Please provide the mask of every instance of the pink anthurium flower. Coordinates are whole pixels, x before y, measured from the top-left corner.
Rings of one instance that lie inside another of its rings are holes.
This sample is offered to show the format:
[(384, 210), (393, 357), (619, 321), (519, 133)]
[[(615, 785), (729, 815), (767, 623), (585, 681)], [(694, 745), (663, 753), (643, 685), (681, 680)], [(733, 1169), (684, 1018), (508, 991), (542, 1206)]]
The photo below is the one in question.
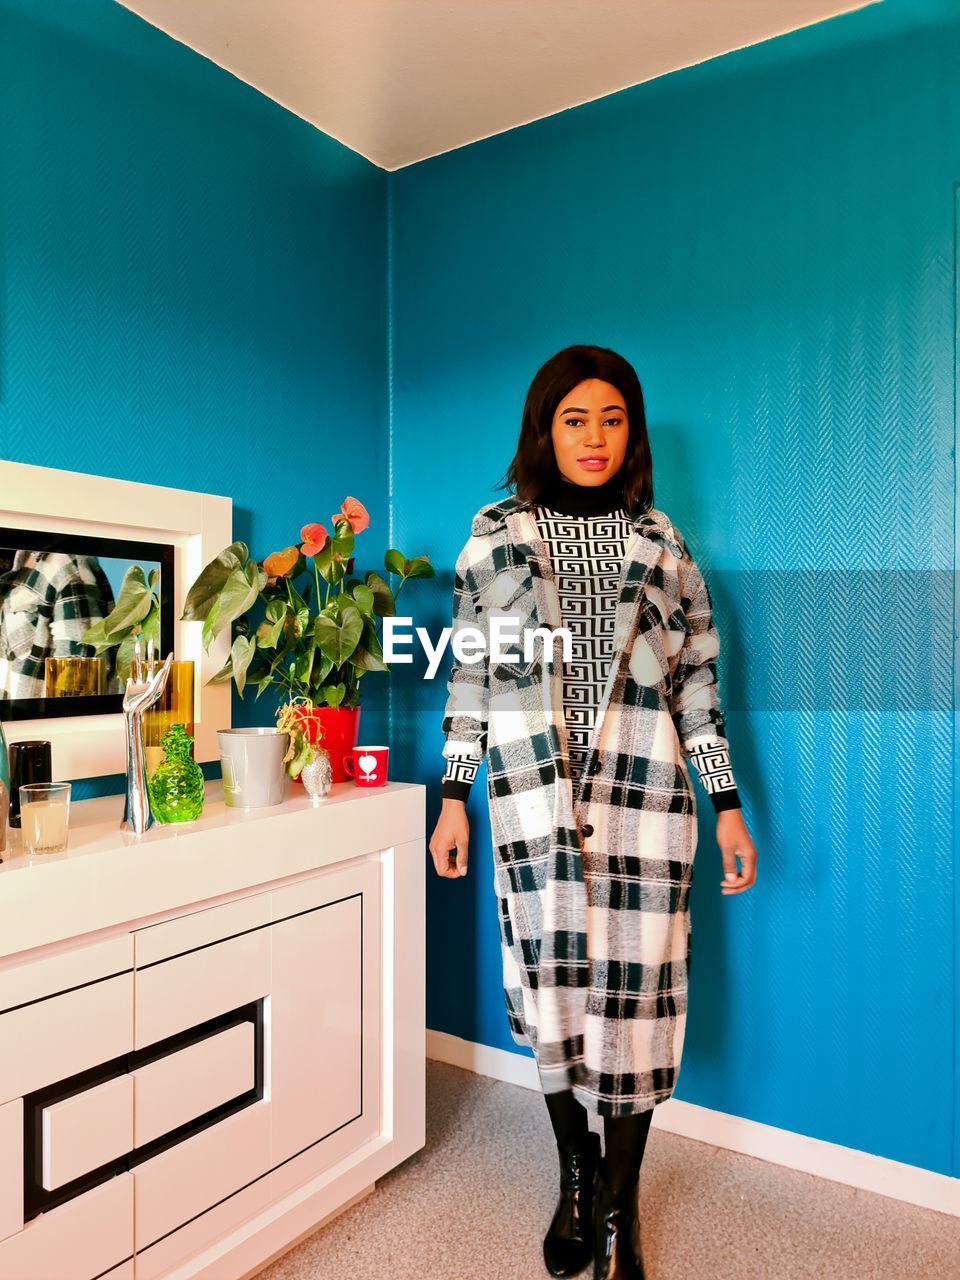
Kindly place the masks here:
[(300, 551), (306, 557), (316, 556), (323, 548), (328, 540), (328, 533), (321, 523), (310, 523), (301, 528), (301, 537), (303, 541)]
[(354, 535), (367, 529), (370, 523), (369, 514), (361, 502), (353, 497), (346, 497), (343, 502), (340, 511), (331, 517), (335, 527), (338, 520), (346, 519), (349, 523)]

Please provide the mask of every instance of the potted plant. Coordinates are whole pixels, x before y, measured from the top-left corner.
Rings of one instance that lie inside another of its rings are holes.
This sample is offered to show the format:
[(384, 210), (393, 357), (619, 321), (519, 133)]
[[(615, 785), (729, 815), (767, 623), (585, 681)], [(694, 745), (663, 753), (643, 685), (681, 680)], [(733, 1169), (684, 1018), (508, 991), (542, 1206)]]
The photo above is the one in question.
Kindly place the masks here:
[(319, 522), (303, 526), (299, 542), (258, 561), (251, 558), (246, 543), (234, 542), (205, 567), (187, 594), (182, 620), (202, 622), (204, 648), (229, 627), (233, 636), (229, 658), (210, 683), (234, 682), (241, 696), (252, 686), (258, 699), (267, 689), (276, 689), (287, 703), (297, 703), (297, 721), (304, 726), (305, 742), (314, 743), (321, 734), (330, 758), (334, 781), (346, 781), (342, 760), (357, 742), (361, 681), (367, 673), (389, 671), (382, 658), (381, 618), (396, 614), (396, 598), (408, 579), (433, 577), (435, 572), (426, 555), (408, 559), (393, 548), (384, 555), (385, 574), (399, 580), (393, 588), (382, 574), (370, 569), (361, 579), (353, 573), (355, 538), (369, 527), (369, 515), (360, 501), (348, 496), (331, 519), (332, 534)]

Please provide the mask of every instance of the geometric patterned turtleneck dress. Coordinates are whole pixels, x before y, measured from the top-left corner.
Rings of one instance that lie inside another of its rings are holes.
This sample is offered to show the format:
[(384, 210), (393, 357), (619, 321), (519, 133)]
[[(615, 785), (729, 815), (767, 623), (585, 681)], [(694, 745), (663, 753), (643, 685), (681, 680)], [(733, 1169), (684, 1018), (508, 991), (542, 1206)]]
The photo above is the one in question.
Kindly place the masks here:
[[(583, 769), (612, 658), (615, 617), (621, 570), (632, 526), (624, 504), (622, 477), (618, 475), (598, 486), (580, 486), (559, 476), (532, 510), (538, 529), (549, 551), (559, 592), (562, 622), (573, 636), (572, 659), (563, 669), (563, 703), (572, 779), (576, 787)], [(742, 807), (725, 741), (702, 742), (690, 757), (716, 811)], [(442, 787), (442, 797), (466, 801), (480, 765), (472, 757), (448, 757)]]

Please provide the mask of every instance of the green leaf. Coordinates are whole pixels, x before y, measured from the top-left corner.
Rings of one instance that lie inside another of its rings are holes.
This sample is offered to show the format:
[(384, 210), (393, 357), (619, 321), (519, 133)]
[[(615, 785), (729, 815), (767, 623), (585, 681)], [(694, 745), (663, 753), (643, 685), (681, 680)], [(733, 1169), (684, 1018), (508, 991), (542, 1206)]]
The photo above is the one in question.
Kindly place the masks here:
[(181, 621), (205, 621), (214, 603), (224, 588), (229, 577), (237, 570), (242, 570), (249, 556), (247, 545), (239, 541), (233, 543), (206, 566), (188, 592)]
[(379, 574), (371, 570), (366, 575), (366, 585), (373, 591), (374, 601), (374, 610), (378, 617), (394, 616), (396, 612), (396, 606), (393, 592), (389, 585)]
[(329, 706), (335, 708), (341, 704), (346, 694), (346, 685), (342, 682), (335, 686), (329, 686), (323, 690), (323, 694), (326, 701)]
[(342, 666), (355, 650), (363, 632), (364, 620), (362, 615), (355, 605), (348, 603), (341, 608), (339, 619), (334, 619), (324, 614), (317, 616), (314, 625), (314, 634), (323, 655), (331, 660), (335, 666)]
[(159, 608), (154, 598), (150, 596), (150, 610), (143, 621), (131, 627), (118, 645), (116, 641), (98, 649), (98, 653), (117, 646), (116, 667), (116, 673), (123, 685), (131, 674), (136, 644), (140, 641), (142, 658), (146, 657), (148, 643), (151, 639), (158, 652), (160, 641), (160, 621)]
[(306, 608), (306, 602), (296, 588), (288, 580), (288, 589), (290, 605), (295, 614), (301, 614)]
[(209, 684), (221, 684), (229, 682), (233, 676), (233, 659), (231, 650), (231, 654), (227, 659), (225, 663), (207, 682)]
[(252, 559), (248, 559), (244, 568), (244, 574), (250, 586), (259, 594), (266, 584), (268, 577), (267, 573)]
[(233, 675), (239, 694), (243, 694), (246, 682), (247, 671), (256, 648), (254, 641), (249, 636), (237, 636), (233, 642), (231, 650), (231, 658), (233, 669)]
[(348, 560), (353, 554), (355, 543), (355, 536), (349, 522), (343, 518), (335, 523), (335, 533), (329, 544), (332, 548), (332, 553), (338, 553), (344, 560)]
[(346, 573), (346, 559), (336, 559), (335, 552), (341, 551), (342, 543), (338, 544), (337, 538), (329, 539), (322, 550), (314, 559), (321, 577), (333, 586), (342, 581)]
[(326, 573), (330, 566), (332, 555), (332, 551), (329, 539), (322, 549), (313, 558), (314, 563), (321, 576), (326, 577)]
[(219, 596), (213, 602), (207, 615), (203, 622), (202, 635), (202, 642), (204, 650), (208, 650), (211, 643), (216, 633), (213, 629), (216, 625), (216, 621), (219, 610)]
[(106, 617), (86, 630), (79, 639), (82, 644), (96, 646), (101, 650), (111, 647), (127, 637), (146, 617), (155, 603), (155, 599), (148, 586), (142, 566), (130, 565), (125, 573), (114, 608)]
[(205, 647), (233, 621), (249, 609), (257, 599), (259, 594), (259, 570), (253, 582), (244, 570), (235, 570), (227, 579), (219, 595), (214, 602), (204, 624), (203, 637)]
[(288, 582), (287, 586), (288, 602), (286, 616), (284, 620), (284, 627), (287, 643), (292, 645), (302, 637), (310, 626), (311, 616), (309, 608), (304, 598), (297, 589)]
[(257, 648), (262, 649), (269, 649), (277, 647), (284, 629), (284, 625), (288, 612), (288, 605), (284, 599), (273, 599), (267, 603), (265, 611), (265, 620), (258, 626), (256, 634)]
[(292, 610), (288, 608), (282, 623), (283, 640), (286, 647), (291, 648), (295, 646), (300, 637), (300, 633), (296, 613)]
[(363, 646), (359, 645), (350, 660), (360, 673), (370, 671), (386, 672), (390, 670), (383, 661)]
[(134, 564), (128, 567), (123, 578), (115, 607), (109, 617), (115, 621), (115, 626), (119, 627), (124, 625), (123, 618), (129, 614), (136, 614), (136, 622), (143, 618), (150, 607), (143, 609), (144, 599), (150, 599), (150, 592), (142, 566)]
[(296, 678), (303, 686), (309, 686), (311, 678), (315, 655), (317, 648), (315, 640), (308, 647), (298, 658), (296, 664)]
[(365, 623), (362, 613), (353, 605), (348, 603), (343, 605), (340, 611), (340, 626), (342, 639), (341, 650), (341, 655), (338, 665), (342, 665), (350, 656), (356, 648), (363, 633)]
[(334, 662), (339, 651), (339, 627), (335, 620), (326, 615), (321, 615), (316, 618), (314, 625), (314, 634), (322, 653)]
[(259, 649), (271, 649), (276, 648), (280, 641), (284, 625), (284, 620), (282, 616), (278, 621), (272, 622), (266, 620), (260, 623), (256, 633), (256, 644)]
[(313, 746), (302, 731), (298, 731), (295, 738), (295, 754), (288, 764), (287, 769), (288, 776), (295, 779), (299, 777), (302, 770), (312, 759), (314, 752)]
[(159, 657), (160, 635), (160, 608), (154, 599), (150, 610), (139, 628), (139, 634), (143, 651), (145, 655), (147, 646), (152, 639), (155, 651)]
[(375, 622), (369, 619), (365, 624), (362, 640), (365, 646), (373, 652), (377, 656), (382, 658), (382, 648), (380, 639)]
[(325, 581), (333, 585), (343, 581), (347, 574), (347, 564), (353, 553), (353, 531), (344, 517), (339, 523), (335, 532), (318, 556), (314, 557), (317, 569)]
[(321, 650), (321, 657), (318, 665), (315, 661), (313, 678), (316, 685), (320, 685), (329, 675), (334, 668), (334, 662), (329, 658), (323, 655)]
[(385, 566), (387, 570), (400, 576), (404, 576), (404, 569), (406, 561), (402, 554), (396, 549), (391, 549), (386, 552), (384, 559)]
[(352, 587), (351, 592), (352, 597), (357, 606), (364, 615), (369, 618), (374, 614), (374, 607), (375, 599), (373, 590), (368, 586), (358, 583)]
[(94, 648), (96, 657), (116, 646), (117, 640), (111, 638), (107, 632), (105, 620), (101, 619), (83, 632), (80, 638), (80, 643)]
[(136, 637), (132, 632), (122, 640), (117, 649), (116, 664), (116, 672), (121, 684), (125, 685), (132, 672), (132, 666), (135, 654)]
[(159, 587), (161, 574), (160, 575), (160, 570), (155, 568), (150, 570), (148, 580), (148, 584), (151, 591), (155, 593)]
[(372, 623), (366, 622), (361, 642), (351, 659), (352, 665), (358, 669), (358, 675), (368, 671), (389, 671), (389, 667), (383, 662), (383, 655), (381, 641)]
[(431, 578), (435, 577), (435, 571), (427, 556), (418, 556), (405, 562), (404, 573), (405, 578)]
[(258, 699), (268, 687), (277, 682), (276, 673), (282, 662), (283, 654), (276, 654), (266, 669), (258, 668), (255, 675), (248, 672), (248, 683), (257, 685), (256, 699)]

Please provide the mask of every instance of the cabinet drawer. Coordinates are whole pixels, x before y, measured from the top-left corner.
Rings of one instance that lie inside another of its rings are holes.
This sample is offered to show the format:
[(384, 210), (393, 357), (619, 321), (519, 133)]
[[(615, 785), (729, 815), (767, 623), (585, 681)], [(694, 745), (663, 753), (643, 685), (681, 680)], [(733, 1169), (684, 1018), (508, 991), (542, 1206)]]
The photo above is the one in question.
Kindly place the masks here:
[(19, 1099), (0, 1106), (0, 1240), (19, 1231), (23, 1225), (23, 1106)]
[(0, 1103), (28, 1094), (129, 1052), (133, 1046), (133, 974), (127, 973), (38, 1001), (0, 1015)]
[(205, 1022), (219, 1015), (253, 1002), (269, 993), (271, 972), (269, 928), (260, 928), (236, 937), (136, 970), (136, 1004), (135, 1047), (139, 1049)]
[(249, 931), (270, 923), (270, 894), (262, 893), (217, 906), (194, 912), (138, 930), (135, 935), (136, 966), (140, 968)]
[(255, 1029), (252, 1022), (243, 1022), (133, 1071), (135, 1106), (135, 1146), (140, 1147), (209, 1112), (254, 1088), (256, 1081), (256, 1056)]
[(34, 1219), (23, 1230), (0, 1243), (0, 1276), (7, 1280), (92, 1280), (124, 1262), (133, 1255), (133, 1176), (125, 1173)]
[(133, 938), (129, 933), (85, 945), (69, 945), (30, 961), (14, 957), (0, 964), (0, 1012), (131, 970), (133, 966)]
[(45, 1107), (41, 1113), (42, 1153), (42, 1186), (49, 1192), (127, 1154), (132, 1148), (133, 1118), (133, 1091), (130, 1076), (122, 1075)]
[(270, 1104), (261, 1101), (212, 1126), (138, 1166), (134, 1171), (136, 1189), (135, 1234), (139, 1252), (267, 1172), (270, 1167)]

